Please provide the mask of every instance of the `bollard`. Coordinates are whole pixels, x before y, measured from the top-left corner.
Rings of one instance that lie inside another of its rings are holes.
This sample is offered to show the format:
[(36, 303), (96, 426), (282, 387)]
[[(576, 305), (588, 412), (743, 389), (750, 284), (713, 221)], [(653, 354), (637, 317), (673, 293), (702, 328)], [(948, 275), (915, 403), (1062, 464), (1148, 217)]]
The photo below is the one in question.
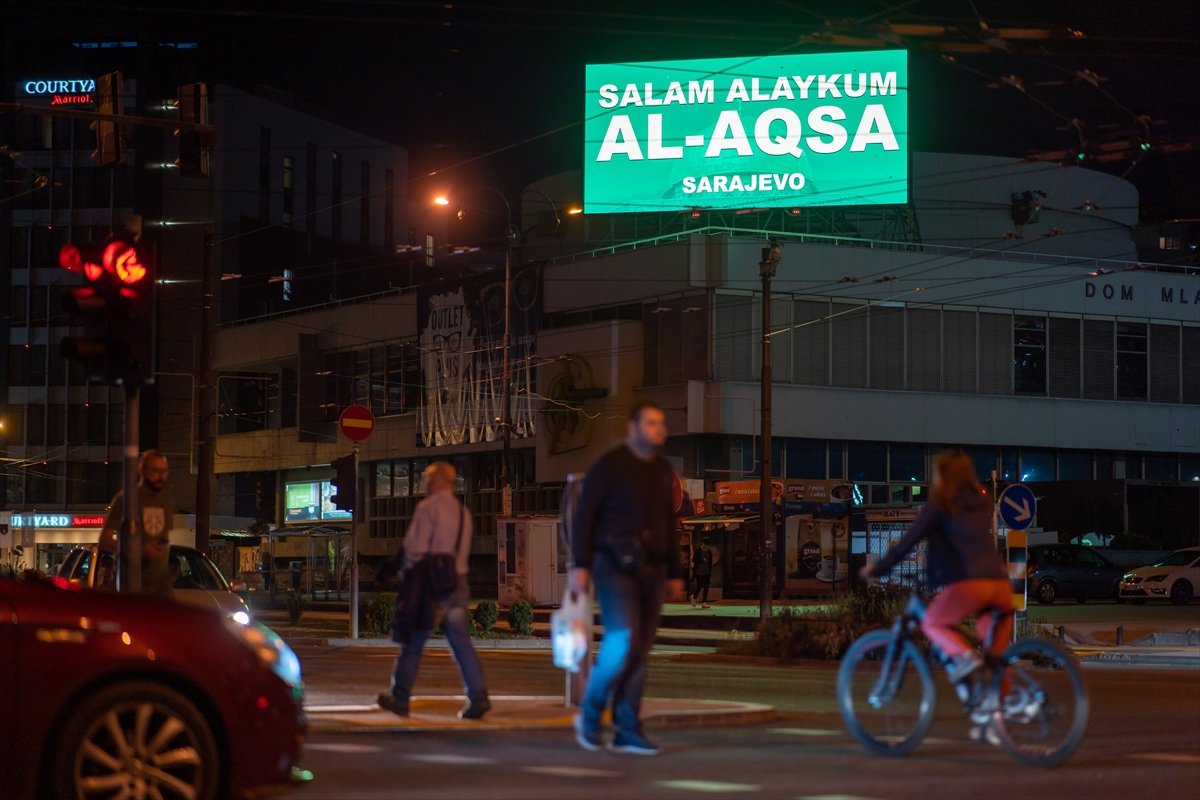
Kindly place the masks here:
[(1064, 626), (1059, 625), (1057, 631), (1058, 641), (1061, 643), (1065, 643), (1065, 630)]
[(1116, 646), (1124, 646), (1124, 637), (1123, 626), (1118, 625), (1116, 629)]

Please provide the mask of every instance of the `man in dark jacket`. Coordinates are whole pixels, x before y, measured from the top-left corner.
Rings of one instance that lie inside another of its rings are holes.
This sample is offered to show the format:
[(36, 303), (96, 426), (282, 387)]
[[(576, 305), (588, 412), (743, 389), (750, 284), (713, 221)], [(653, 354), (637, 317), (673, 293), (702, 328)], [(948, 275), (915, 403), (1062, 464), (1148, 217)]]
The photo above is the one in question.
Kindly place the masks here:
[(705, 609), (709, 608), (708, 599), (713, 562), (713, 552), (710, 546), (710, 538), (706, 535), (702, 540), (701, 546), (694, 550), (692, 560), (692, 567), (694, 590), (691, 600), (693, 608), (699, 603)]
[(616, 734), (608, 749), (623, 753), (654, 756), (660, 750), (642, 734), (640, 715), (650, 649), (654, 640), (665, 595), (683, 598), (685, 570), (677, 557), (679, 541), (673, 509), (674, 470), (658, 452), (668, 436), (663, 411), (657, 405), (643, 401), (630, 410), (625, 443), (599, 459), (587, 473), (572, 526), (573, 567), (569, 575), (572, 590), (586, 593), (589, 581), (594, 579), (604, 628), (603, 642), (575, 723), (576, 740), (586, 750), (599, 750), (604, 744), (599, 727), (604, 710), (611, 704)]

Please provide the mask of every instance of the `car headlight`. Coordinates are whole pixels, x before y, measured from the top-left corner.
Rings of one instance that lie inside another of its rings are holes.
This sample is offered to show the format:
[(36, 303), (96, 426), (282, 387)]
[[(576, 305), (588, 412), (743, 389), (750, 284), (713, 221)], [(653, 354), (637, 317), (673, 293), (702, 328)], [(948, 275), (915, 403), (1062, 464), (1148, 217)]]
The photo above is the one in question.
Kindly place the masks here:
[(230, 619), (239, 624), (245, 626), (250, 625), (251, 619), (248, 613), (243, 610), (239, 610), (230, 615)]
[(1144, 582), (1151, 583), (1159, 583), (1165, 580), (1167, 576), (1163, 574), (1147, 577)]
[(256, 654), (260, 661), (286, 683), (294, 687), (301, 687), (301, 669), (299, 660), (292, 649), (273, 631), (263, 625), (250, 622), (248, 615), (245, 622), (235, 621), (238, 616), (245, 612), (236, 612), (226, 623), (226, 629)]
[(1133, 577), (1134, 577), (1132, 573), (1127, 573), (1122, 576), (1122, 581), (1126, 582), (1131, 581)]

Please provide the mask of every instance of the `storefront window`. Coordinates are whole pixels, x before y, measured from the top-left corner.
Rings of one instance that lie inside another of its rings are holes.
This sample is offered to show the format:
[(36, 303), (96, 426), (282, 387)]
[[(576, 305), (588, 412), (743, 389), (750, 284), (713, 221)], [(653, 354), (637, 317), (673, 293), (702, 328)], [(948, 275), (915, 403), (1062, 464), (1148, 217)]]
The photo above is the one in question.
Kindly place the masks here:
[[(1011, 482), (1019, 480), (1017, 451), (1013, 450), (1003, 450), (1002, 457), (1001, 480)], [(980, 475), (980, 478), (989, 477)]]
[(1200, 456), (1185, 455), (1180, 457), (1180, 479), (1184, 481), (1200, 481)]
[(1126, 453), (1125, 458), (1125, 473), (1124, 477), (1128, 479), (1142, 479), (1143, 475), (1143, 456), (1139, 453)]
[(845, 479), (844, 454), (844, 443), (840, 441), (830, 441), (828, 444), (828, 476), (833, 479)]
[(393, 497), (392, 478), (392, 462), (382, 462), (375, 465), (375, 485), (374, 497)]
[(1176, 456), (1171, 454), (1153, 454), (1146, 457), (1145, 464), (1145, 479), (1157, 481), (1178, 481), (1178, 460)]
[(786, 476), (794, 478), (825, 478), (826, 458), (825, 444), (823, 440), (805, 439), (787, 439), (786, 444)]
[(968, 448), (966, 452), (972, 460), (975, 470), (977, 479), (981, 482), (986, 483), (990, 480), (992, 471), (996, 470), (996, 451), (991, 449)]
[(1113, 458), (1111, 453), (1107, 452), (1099, 452), (1095, 454), (1095, 478), (1098, 480), (1108, 480), (1113, 478)]
[(1091, 480), (1093, 476), (1092, 454), (1088, 452), (1077, 452), (1065, 451), (1059, 453), (1058, 466), (1058, 480)]
[(1051, 481), (1055, 480), (1055, 460), (1053, 452), (1042, 450), (1030, 450), (1021, 450), (1020, 475), (1020, 482), (1027, 482)]

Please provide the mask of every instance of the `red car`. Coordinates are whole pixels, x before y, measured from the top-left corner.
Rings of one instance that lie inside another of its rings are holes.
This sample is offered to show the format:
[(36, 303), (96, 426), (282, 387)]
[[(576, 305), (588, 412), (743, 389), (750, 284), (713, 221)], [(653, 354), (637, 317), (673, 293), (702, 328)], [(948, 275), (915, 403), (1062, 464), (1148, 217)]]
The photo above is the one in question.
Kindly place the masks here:
[(64, 798), (155, 797), (211, 799), (257, 796), (290, 785), (305, 733), (299, 662), (293, 651), (266, 627), (240, 624), (210, 611), (138, 596), (71, 590), (62, 582), (0, 579), (0, 787), (0, 798)]

